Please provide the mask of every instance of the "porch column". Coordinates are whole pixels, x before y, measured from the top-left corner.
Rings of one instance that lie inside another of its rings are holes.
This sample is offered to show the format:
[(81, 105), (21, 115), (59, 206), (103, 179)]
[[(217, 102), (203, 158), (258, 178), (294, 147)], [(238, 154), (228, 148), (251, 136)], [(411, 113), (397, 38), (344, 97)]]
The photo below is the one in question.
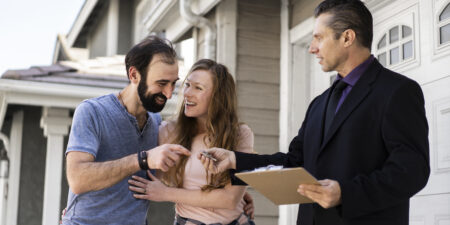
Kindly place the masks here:
[(237, 20), (238, 4), (237, 0), (228, 0), (220, 2), (216, 9), (217, 38), (217, 45), (216, 56), (217, 62), (221, 63), (227, 66), (236, 83), (237, 59)]
[(44, 194), (42, 224), (49, 225), (55, 225), (59, 224), (60, 214), (60, 207), (61, 185), (64, 145), (64, 136), (68, 134), (70, 123), (71, 125), (71, 119), (69, 116), (69, 109), (43, 107), (43, 114), (40, 123), (41, 126), (44, 130), (44, 136), (47, 137), (47, 149), (46, 156)]
[[(280, 112), (279, 116), (280, 128), (279, 144), (281, 152), (288, 152), (290, 140), (295, 136), (297, 127), (293, 129), (292, 124), (292, 94), (292, 85), (293, 80), (292, 67), (292, 46), (290, 38), (289, 17), (290, 19), (290, 5), (289, 0), (281, 0), (281, 7), (280, 18), (281, 22), (280, 53)], [(290, 204), (292, 205), (285, 205), (279, 206), (279, 216), (278, 225), (286, 225), (295, 224), (297, 219), (298, 205)]]

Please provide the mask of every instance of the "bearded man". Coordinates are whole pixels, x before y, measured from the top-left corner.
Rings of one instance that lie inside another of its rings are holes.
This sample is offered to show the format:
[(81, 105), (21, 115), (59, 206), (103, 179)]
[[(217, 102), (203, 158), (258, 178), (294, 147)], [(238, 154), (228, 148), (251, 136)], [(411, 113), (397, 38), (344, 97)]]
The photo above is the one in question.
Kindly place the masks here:
[(146, 224), (146, 215), (150, 201), (135, 199), (126, 182), (134, 175), (144, 177), (146, 169), (158, 169), (165, 171), (176, 164), (182, 154), (189, 155), (189, 151), (180, 145), (170, 144), (158, 146), (158, 129), (161, 119), (159, 113), (163, 108), (166, 102), (172, 95), (178, 76), (178, 65), (175, 51), (169, 42), (154, 36), (150, 36), (132, 48), (126, 56), (125, 61), (129, 85), (117, 94), (111, 94), (83, 101), (75, 110), (66, 154), (69, 191), (67, 211), (63, 217), (63, 224)]

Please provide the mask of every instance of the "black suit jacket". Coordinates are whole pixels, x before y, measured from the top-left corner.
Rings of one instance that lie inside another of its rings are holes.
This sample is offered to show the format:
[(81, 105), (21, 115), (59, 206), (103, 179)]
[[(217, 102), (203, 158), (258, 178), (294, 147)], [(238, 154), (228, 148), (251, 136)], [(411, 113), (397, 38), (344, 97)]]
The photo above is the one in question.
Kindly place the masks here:
[(428, 127), (425, 115), (423, 94), (419, 85), (413, 80), (384, 68), (376, 59), (352, 89), (341, 106), (334, 119), (327, 135), (323, 136), (323, 129), (326, 106), (330, 93), (329, 89), (312, 101), (308, 109), (303, 123), (297, 135), (290, 144), (289, 153), (278, 153), (271, 155), (256, 155), (236, 153), (236, 170), (241, 171), (271, 164), (293, 167), (302, 166), (318, 179), (330, 179), (337, 180), (341, 187), (341, 205), (326, 210), (317, 204), (300, 204), (297, 224), (310, 225), (334, 225), (346, 224), (369, 225), (403, 225), (409, 223), (409, 199), (426, 185), (430, 173), (429, 160)]

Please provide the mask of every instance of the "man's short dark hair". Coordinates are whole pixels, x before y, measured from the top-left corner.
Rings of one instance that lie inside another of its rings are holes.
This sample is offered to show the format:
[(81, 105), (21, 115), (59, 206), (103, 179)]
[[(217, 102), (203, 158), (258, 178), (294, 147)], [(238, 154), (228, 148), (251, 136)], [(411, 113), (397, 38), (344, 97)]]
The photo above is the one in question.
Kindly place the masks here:
[(148, 67), (154, 55), (158, 55), (162, 56), (163, 62), (171, 65), (176, 62), (177, 55), (170, 41), (152, 35), (147, 37), (139, 43), (134, 46), (127, 54), (125, 58), (125, 64), (128, 76), (130, 66), (134, 66), (141, 75), (142, 79), (146, 79)]
[(325, 13), (328, 13), (332, 16), (328, 22), (328, 26), (335, 32), (335, 38), (338, 39), (345, 30), (350, 29), (354, 30), (356, 34), (356, 38), (359, 43), (363, 46), (371, 49), (372, 42), (373, 38), (373, 21), (372, 16), (370, 12), (363, 2), (359, 0), (325, 0), (318, 5), (315, 10), (314, 14), (316, 18)]

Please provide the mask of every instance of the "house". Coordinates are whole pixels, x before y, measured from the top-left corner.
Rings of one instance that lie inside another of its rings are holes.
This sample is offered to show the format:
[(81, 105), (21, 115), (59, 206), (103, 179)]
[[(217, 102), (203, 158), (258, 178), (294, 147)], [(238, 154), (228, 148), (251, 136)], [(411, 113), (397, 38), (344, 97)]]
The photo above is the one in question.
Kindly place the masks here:
[[(310, 101), (329, 86), (336, 74), (322, 72), (315, 58), (307, 52), (314, 24), (313, 10), (322, 0), (135, 0), (131, 1), (107, 0), (86, 0), (70, 32), (65, 36), (58, 38), (54, 53), (55, 70), (60, 71), (50, 74), (69, 73), (83, 73), (89, 66), (89, 61), (97, 62), (103, 58), (107, 61), (126, 52), (131, 46), (149, 34), (158, 34), (172, 41), (184, 57), (183, 62), (192, 62), (203, 57), (212, 58), (228, 66), (236, 81), (237, 86), (240, 118), (250, 126), (255, 134), (255, 149), (258, 153), (267, 154), (287, 150), (290, 141), (298, 131)], [(421, 85), (425, 95), (427, 116), (430, 129), (430, 155), (432, 170), (428, 185), (411, 200), (410, 224), (447, 224), (450, 220), (450, 91), (450, 16), (450, 0), (363, 0), (374, 16), (374, 37), (372, 53), (388, 68), (401, 73), (415, 80)], [(57, 220), (60, 208), (67, 192), (64, 179), (49, 179), (44, 176), (56, 177), (62, 174), (63, 146), (66, 141), (71, 112), (81, 99), (119, 90), (112, 86), (103, 87), (55, 83), (51, 81), (36, 81), (42, 74), (30, 81), (23, 74), (19, 80), (0, 79), (2, 133), (0, 137), (8, 150), (9, 168), (7, 198), (0, 206), (8, 215), (6, 224), (42, 223), (50, 224)], [(295, 224), (297, 213), (297, 205), (275, 206), (258, 193), (249, 189), (256, 202), (256, 224)], [(171, 220), (167, 208), (157, 205), (150, 210), (161, 210), (157, 213), (150, 212), (150, 217), (163, 216), (155, 221)], [(55, 183), (62, 182), (61, 188), (50, 196), (44, 190), (50, 190), (46, 181)], [(44, 159), (44, 152), (58, 151), (58, 157)], [(42, 133), (38, 138), (26, 136), (31, 131)], [(49, 164), (53, 165), (51, 173), (42, 172)], [(44, 131), (40, 130), (37, 120), (42, 120)], [(29, 168), (40, 168), (41, 172), (36, 169), (26, 172)], [(45, 193), (36, 195), (37, 190)], [(186, 48), (186, 42), (193, 43)], [(101, 74), (110, 74), (104, 70)]]

